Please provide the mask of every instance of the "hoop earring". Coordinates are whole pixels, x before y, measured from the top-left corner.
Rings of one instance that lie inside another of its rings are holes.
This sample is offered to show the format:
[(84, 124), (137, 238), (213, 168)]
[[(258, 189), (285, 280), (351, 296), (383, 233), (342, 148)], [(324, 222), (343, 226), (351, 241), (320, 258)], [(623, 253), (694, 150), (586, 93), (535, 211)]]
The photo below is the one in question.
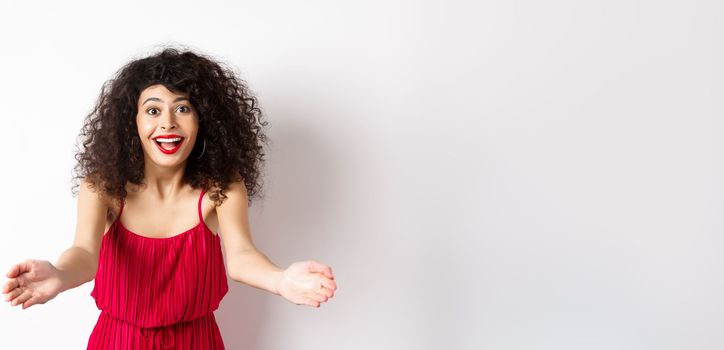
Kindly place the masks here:
[(206, 141), (204, 137), (204, 139), (202, 153), (198, 156), (194, 158), (198, 159), (202, 159), (201, 158), (203, 155), (205, 151)]

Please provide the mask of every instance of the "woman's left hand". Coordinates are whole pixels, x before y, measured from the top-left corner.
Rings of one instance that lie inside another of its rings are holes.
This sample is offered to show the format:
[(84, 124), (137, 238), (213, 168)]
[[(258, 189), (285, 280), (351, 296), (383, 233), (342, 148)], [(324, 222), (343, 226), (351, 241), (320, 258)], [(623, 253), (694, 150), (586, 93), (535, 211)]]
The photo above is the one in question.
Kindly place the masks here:
[(326, 302), (330, 298), (334, 296), (334, 293), (337, 288), (331, 268), (315, 261), (305, 261), (292, 263), (287, 269), (283, 271), (277, 285), (278, 294), (284, 297), (288, 300), (298, 305), (303, 304), (319, 308), (322, 302)]

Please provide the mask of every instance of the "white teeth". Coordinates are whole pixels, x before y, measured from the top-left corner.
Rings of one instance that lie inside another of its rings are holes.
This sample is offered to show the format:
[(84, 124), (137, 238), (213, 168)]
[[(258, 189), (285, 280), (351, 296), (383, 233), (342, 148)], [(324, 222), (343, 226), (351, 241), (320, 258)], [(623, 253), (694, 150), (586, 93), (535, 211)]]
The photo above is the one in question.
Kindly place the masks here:
[(181, 138), (156, 138), (155, 140), (158, 142), (176, 142), (181, 140)]

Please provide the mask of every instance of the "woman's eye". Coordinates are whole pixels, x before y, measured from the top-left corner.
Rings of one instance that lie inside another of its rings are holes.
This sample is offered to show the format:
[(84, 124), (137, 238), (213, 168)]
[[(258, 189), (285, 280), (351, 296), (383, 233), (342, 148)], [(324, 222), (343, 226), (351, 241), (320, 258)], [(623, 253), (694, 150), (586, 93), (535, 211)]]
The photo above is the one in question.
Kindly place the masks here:
[[(156, 115), (160, 113), (159, 109), (154, 107), (152, 108), (147, 109), (147, 113), (151, 115)], [(190, 108), (186, 106), (180, 106), (176, 109), (183, 113), (190, 112)]]

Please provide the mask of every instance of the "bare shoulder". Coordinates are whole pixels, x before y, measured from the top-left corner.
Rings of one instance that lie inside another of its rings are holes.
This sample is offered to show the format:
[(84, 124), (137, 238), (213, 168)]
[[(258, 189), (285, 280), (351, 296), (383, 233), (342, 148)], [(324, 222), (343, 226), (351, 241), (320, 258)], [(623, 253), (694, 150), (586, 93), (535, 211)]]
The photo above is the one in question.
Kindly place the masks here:
[(77, 210), (77, 222), (74, 245), (84, 248), (95, 256), (98, 254), (100, 241), (102, 237), (110, 202), (109, 198), (104, 193), (101, 187), (96, 184), (90, 182), (86, 179), (82, 179), (79, 192)]
[(105, 193), (102, 189), (102, 184), (95, 184), (91, 182), (88, 179), (85, 178), (81, 179), (79, 194), (79, 199), (82, 197), (85, 201), (98, 204), (104, 204), (107, 208), (111, 201), (109, 197)]
[[(227, 257), (231, 257), (243, 251), (256, 250), (251, 238), (250, 228), (248, 214), (247, 190), (243, 181), (233, 181), (224, 192), (227, 198), (216, 208), (219, 224), (219, 232), (224, 243), (225, 251)], [(232, 271), (231, 275), (237, 274)]]
[(220, 205), (217, 205), (217, 209), (224, 207), (227, 202), (231, 201), (232, 205), (226, 205), (226, 207), (238, 205), (238, 203), (246, 203), (247, 199), (247, 190), (245, 185), (243, 181), (238, 181), (238, 180), (230, 183), (228, 187), (224, 191), (226, 198)]

